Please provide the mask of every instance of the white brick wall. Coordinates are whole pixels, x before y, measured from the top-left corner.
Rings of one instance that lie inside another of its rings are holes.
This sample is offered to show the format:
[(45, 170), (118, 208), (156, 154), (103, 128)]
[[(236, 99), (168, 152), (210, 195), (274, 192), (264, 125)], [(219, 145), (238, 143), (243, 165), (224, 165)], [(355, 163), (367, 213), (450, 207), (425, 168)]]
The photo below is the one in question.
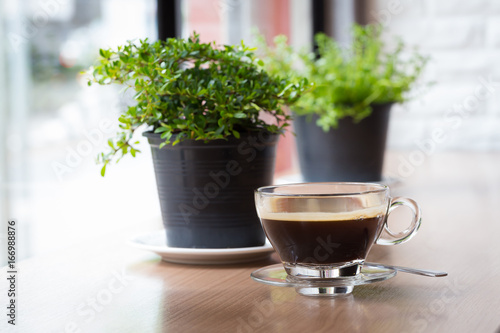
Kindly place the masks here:
[(406, 105), (395, 107), (392, 113), (388, 144), (390, 148), (414, 149), (418, 147), (418, 143), (426, 142), (436, 129), (444, 131), (445, 139), (436, 145), (437, 150), (457, 149), (478, 150), (500, 150), (500, 0), (373, 0), (369, 11), (371, 20), (381, 22), (386, 27), (386, 39), (390, 48), (392, 36), (399, 36), (410, 46), (417, 46), (422, 53), (430, 55), (432, 59), (423, 78), (436, 82), (427, 93)]

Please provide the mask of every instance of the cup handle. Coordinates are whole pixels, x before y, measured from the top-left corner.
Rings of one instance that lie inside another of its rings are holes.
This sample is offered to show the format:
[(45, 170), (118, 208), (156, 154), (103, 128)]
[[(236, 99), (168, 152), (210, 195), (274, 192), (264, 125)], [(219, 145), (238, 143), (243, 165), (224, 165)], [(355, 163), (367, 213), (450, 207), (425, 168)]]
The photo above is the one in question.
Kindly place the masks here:
[[(375, 244), (384, 245), (394, 245), (403, 243), (411, 239), (417, 232), (421, 224), (421, 212), (420, 208), (417, 203), (413, 200), (408, 198), (401, 197), (391, 198), (391, 203), (388, 210), (384, 223), (384, 229), (393, 239), (383, 238), (378, 238)], [(392, 211), (393, 211), (400, 206), (405, 206), (411, 209), (413, 216), (410, 226), (406, 230), (396, 233), (391, 230), (388, 225), (388, 217)]]

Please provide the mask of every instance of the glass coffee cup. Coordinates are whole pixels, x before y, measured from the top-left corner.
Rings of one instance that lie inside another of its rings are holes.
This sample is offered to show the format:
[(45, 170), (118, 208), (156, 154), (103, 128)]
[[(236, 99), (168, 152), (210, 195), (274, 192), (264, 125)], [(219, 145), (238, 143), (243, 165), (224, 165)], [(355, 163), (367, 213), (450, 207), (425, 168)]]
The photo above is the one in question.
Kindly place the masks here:
[[(352, 278), (359, 274), (365, 259), (373, 244), (392, 245), (404, 243), (414, 236), (421, 224), (420, 209), (416, 202), (407, 198), (391, 198), (388, 186), (372, 183), (305, 183), (262, 187), (256, 190), (255, 197), (257, 211), (267, 237), (278, 254), (290, 279), (320, 280), (325, 279)], [(390, 229), (387, 220), (390, 213), (399, 206), (406, 206), (413, 212), (410, 226), (402, 232), (395, 232)], [(387, 234), (382, 236), (383, 230)]]

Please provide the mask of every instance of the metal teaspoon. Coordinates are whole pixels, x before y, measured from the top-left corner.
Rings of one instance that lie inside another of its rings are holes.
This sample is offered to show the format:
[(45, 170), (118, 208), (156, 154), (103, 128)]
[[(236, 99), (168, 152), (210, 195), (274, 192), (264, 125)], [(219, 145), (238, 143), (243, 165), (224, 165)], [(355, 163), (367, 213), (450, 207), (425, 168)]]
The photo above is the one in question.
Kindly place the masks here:
[(448, 273), (447, 272), (439, 271), (427, 270), (412, 268), (398, 266), (382, 264), (378, 263), (370, 263), (366, 262), (365, 264), (376, 267), (394, 269), (394, 270), (403, 272), (413, 274), (421, 275), (431, 277), (443, 277), (448, 275)]

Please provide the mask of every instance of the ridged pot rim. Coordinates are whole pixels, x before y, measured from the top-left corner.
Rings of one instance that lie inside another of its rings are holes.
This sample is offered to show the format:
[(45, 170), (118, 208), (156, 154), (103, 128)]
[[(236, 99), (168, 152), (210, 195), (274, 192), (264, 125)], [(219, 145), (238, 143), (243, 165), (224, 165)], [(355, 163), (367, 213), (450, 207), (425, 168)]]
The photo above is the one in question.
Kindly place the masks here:
[[(391, 107), (399, 103), (395, 102), (387, 102), (385, 103), (374, 103), (370, 104), (370, 107), (375, 108), (393, 108)], [(295, 115), (295, 117), (301, 117), (314, 116), (318, 116), (318, 114), (314, 113), (301, 114), (297, 114), (292, 108), (292, 111)], [(351, 104), (343, 104), (347, 106), (353, 105)], [(352, 116), (347, 116), (344, 118), (350, 117)]]
[[(206, 142), (202, 140), (190, 139), (186, 139), (173, 146), (170, 143), (161, 148), (171, 147), (169, 148), (182, 147), (198, 147), (202, 148), (204, 147), (208, 148), (213, 147), (230, 147), (232, 146), (237, 147), (243, 142), (247, 141), (251, 146), (256, 145), (275, 145), (278, 141), (281, 133), (273, 133), (266, 131), (257, 131), (259, 132), (244, 133), (240, 133), (240, 138), (230, 137), (226, 140), (222, 139), (212, 140)], [(150, 130), (142, 133), (143, 136), (148, 138), (148, 141), (152, 147), (157, 147), (164, 141), (161, 137), (161, 133), (155, 133)], [(178, 134), (174, 134), (171, 139), (173, 142)], [(257, 137), (258, 141), (248, 139), (251, 137), (253, 138)]]

